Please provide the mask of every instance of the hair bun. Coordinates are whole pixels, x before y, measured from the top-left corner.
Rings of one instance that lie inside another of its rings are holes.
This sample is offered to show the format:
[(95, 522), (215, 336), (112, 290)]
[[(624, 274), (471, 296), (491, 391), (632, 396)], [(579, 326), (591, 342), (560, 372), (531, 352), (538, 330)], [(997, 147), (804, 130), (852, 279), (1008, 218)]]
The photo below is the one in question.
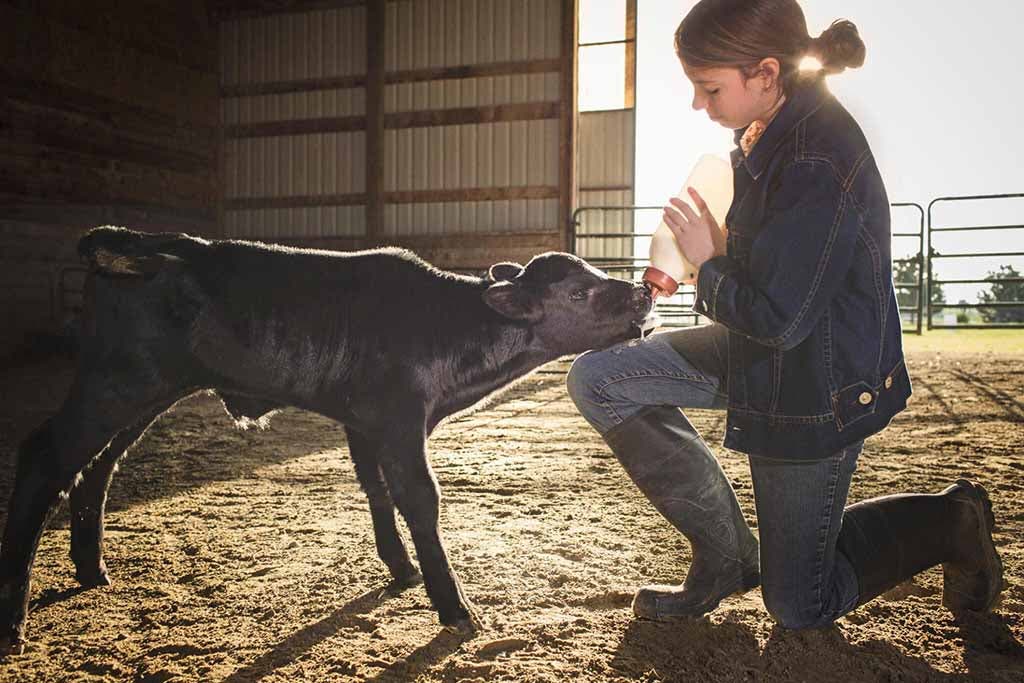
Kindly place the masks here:
[(818, 59), (827, 73), (839, 73), (848, 68), (857, 68), (863, 65), (866, 53), (865, 46), (859, 35), (856, 25), (847, 20), (837, 20), (832, 23), (819, 37), (811, 41), (810, 54)]

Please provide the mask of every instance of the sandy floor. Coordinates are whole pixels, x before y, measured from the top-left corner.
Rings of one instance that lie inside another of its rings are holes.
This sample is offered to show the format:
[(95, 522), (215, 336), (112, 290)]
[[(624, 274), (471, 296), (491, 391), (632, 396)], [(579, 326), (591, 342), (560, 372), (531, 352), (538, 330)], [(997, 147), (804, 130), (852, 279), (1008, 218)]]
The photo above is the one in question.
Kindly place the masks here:
[[(0, 681), (320, 681), (335, 680), (510, 681), (1024, 681), (1024, 358), (920, 354), (910, 356), (916, 397), (883, 436), (869, 440), (850, 500), (904, 490), (937, 490), (959, 476), (977, 477), (990, 488), (1000, 526), (997, 539), (1005, 563), (1007, 587), (996, 613), (957, 624), (941, 606), (941, 570), (931, 570), (819, 632), (787, 632), (773, 627), (757, 592), (730, 599), (705, 620), (667, 625), (636, 622), (628, 609), (632, 591), (638, 584), (681, 580), (689, 559), (688, 547), (635, 490), (605, 446), (576, 413), (562, 388), (563, 362), (529, 378), (487, 409), (443, 426), (431, 441), (432, 461), (443, 492), (442, 524), (452, 562), (487, 626), (478, 637), (464, 641), (441, 630), (421, 586), (389, 600), (378, 597), (388, 578), (375, 553), (368, 507), (356, 483), (340, 427), (318, 416), (288, 409), (264, 432), (234, 430), (213, 399), (201, 395), (184, 402), (155, 425), (123, 464), (110, 492), (107, 560), (114, 586), (81, 592), (73, 579), (66, 516), (58, 516), (43, 538), (36, 564), (28, 649), (23, 656), (0, 664)], [(18, 440), (62, 400), (68, 366), (52, 364), (5, 372), (0, 379), (0, 456), (6, 464)], [(743, 457), (716, 447), (750, 520), (754, 517), (750, 480)], [(695, 412), (694, 421), (714, 444), (720, 442), (725, 414)], [(7, 501), (12, 471), (7, 463), (0, 474), (0, 499)]]

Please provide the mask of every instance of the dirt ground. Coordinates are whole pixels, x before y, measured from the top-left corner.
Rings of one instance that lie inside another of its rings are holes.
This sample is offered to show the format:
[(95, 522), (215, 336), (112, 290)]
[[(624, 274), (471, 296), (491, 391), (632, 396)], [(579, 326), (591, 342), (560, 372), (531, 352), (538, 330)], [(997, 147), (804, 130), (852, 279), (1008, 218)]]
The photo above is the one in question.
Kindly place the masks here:
[[(1024, 357), (915, 353), (909, 356), (916, 395), (885, 433), (868, 441), (850, 501), (893, 492), (938, 490), (962, 475), (982, 480), (993, 496), (1007, 584), (1002, 603), (993, 614), (956, 623), (941, 606), (941, 570), (933, 569), (821, 631), (789, 632), (774, 628), (757, 591), (727, 600), (713, 615), (690, 623), (660, 624), (634, 621), (628, 605), (636, 585), (679, 581), (690, 559), (687, 545), (636, 491), (601, 440), (576, 413), (563, 388), (565, 362), (548, 366), (486, 408), (442, 426), (430, 442), (432, 462), (443, 491), (442, 523), (451, 560), (487, 629), (467, 640), (442, 631), (421, 586), (389, 599), (379, 595), (389, 577), (376, 556), (368, 506), (356, 483), (340, 427), (318, 416), (291, 409), (277, 415), (268, 431), (238, 431), (209, 395), (189, 398), (160, 420), (123, 463), (110, 492), (107, 558), (114, 586), (81, 592), (73, 577), (66, 510), (45, 531), (36, 561), (27, 652), (0, 664), (0, 681), (424, 681), (1024, 681)], [(71, 373), (67, 362), (49, 362), (0, 373), (0, 496), (5, 510), (12, 475), (10, 458), (19, 439), (59, 404)], [(752, 486), (744, 457), (715, 446), (749, 519), (753, 520)], [(721, 442), (725, 413), (693, 412), (694, 421), (713, 445)]]

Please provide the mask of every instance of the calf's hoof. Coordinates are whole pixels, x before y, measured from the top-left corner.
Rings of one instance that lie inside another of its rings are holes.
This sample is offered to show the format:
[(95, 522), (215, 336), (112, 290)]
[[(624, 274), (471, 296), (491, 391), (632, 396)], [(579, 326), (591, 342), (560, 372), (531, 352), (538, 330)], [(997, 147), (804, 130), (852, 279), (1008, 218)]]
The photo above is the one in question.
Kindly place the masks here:
[(99, 565), (88, 568), (76, 568), (76, 579), (83, 588), (91, 588), (111, 585), (112, 581), (105, 565), (102, 561)]
[(14, 635), (0, 637), (0, 660), (9, 656), (17, 656), (23, 654), (25, 645), (25, 641), (21, 636)]
[(478, 633), (484, 629), (482, 622), (476, 614), (471, 610), (467, 610), (464, 614), (449, 620), (442, 618), (442, 624), (445, 630), (462, 636), (469, 636)]
[(423, 576), (417, 571), (410, 575), (405, 576), (401, 578), (394, 578), (384, 589), (381, 594), (381, 597), (393, 597), (398, 595), (407, 589), (423, 583)]

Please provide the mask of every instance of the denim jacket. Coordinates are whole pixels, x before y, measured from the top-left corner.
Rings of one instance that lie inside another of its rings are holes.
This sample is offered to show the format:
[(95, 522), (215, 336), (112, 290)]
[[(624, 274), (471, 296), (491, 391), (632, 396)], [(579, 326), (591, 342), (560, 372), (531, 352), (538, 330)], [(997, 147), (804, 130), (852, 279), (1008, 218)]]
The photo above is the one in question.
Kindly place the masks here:
[(905, 406), (912, 390), (902, 351), (901, 324), (892, 280), (890, 208), (883, 182), (866, 139), (854, 119), (830, 93), (820, 75), (797, 86), (746, 158), (738, 149), (733, 152), (734, 198), (726, 219), (728, 229), (727, 254), (704, 262), (699, 272), (694, 310), (729, 328), (728, 410), (725, 446), (745, 453), (795, 460), (818, 460), (879, 431)]

